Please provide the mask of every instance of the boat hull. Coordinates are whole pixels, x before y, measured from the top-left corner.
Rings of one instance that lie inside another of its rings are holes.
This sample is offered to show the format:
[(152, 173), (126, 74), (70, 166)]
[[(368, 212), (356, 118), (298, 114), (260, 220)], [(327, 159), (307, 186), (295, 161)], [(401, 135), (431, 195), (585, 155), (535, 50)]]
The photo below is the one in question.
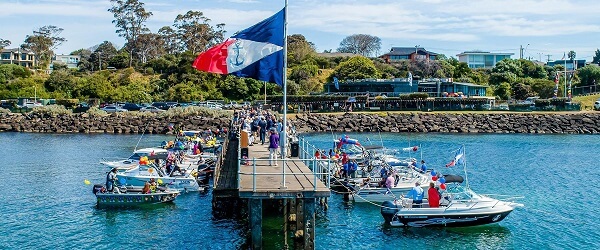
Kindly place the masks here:
[(415, 215), (397, 216), (390, 224), (395, 225), (394, 220), (401, 223), (402, 226), (419, 227), (463, 227), (483, 225), (500, 222), (513, 211), (508, 211), (485, 214), (470, 214), (448, 215), (437, 215), (433, 216)]
[(156, 180), (160, 179), (163, 184), (170, 189), (175, 190), (182, 192), (187, 192), (202, 191), (198, 183), (194, 177), (179, 177), (181, 178), (173, 177), (165, 177), (143, 176), (119, 176), (118, 174), (119, 181), (127, 186), (144, 186), (146, 182), (150, 182), (150, 179), (154, 179)]
[(103, 207), (104, 206), (139, 206), (148, 205), (171, 202), (179, 195), (179, 191), (169, 191), (167, 192), (153, 193), (149, 194), (135, 193), (97, 193), (96, 196), (97, 202), (97, 206)]

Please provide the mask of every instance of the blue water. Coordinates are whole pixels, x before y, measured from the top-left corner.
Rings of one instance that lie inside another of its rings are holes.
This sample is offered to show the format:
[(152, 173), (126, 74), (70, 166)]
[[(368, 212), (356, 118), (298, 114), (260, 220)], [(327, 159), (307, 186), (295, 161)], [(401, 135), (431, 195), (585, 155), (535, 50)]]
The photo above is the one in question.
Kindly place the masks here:
[[(423, 156), (429, 166), (446, 173), (461, 173), (462, 169), (441, 167), (451, 159), (454, 151), (462, 145), (466, 147), (469, 180), (473, 189), (480, 193), (522, 195), (525, 207), (516, 210), (501, 223), (471, 228), (447, 229), (392, 228), (384, 225), (378, 208), (369, 204), (344, 203), (340, 196), (334, 195), (329, 201), (329, 211), (318, 211), (317, 228), (317, 249), (398, 249), (402, 248), (433, 249), (591, 249), (600, 247), (600, 233), (595, 219), (600, 212), (599, 165), (600, 137), (591, 135), (508, 135), (382, 134), (383, 145), (394, 148), (421, 145)], [(188, 249), (235, 249), (247, 247), (247, 228), (243, 221), (213, 218), (211, 207), (211, 193), (192, 193), (180, 196), (174, 203), (153, 208), (109, 210), (97, 209), (91, 187), (84, 184), (84, 178), (96, 183), (102, 183), (107, 169), (98, 164), (102, 157), (128, 156), (138, 141), (139, 136), (119, 135), (62, 135), (11, 133), (0, 133), (0, 216), (0, 249), (32, 249), (42, 248), (75, 249), (150, 249), (165, 248)], [(267, 216), (264, 223), (266, 248), (281, 249), (281, 243), (277, 242), (281, 221)], [(332, 145), (332, 134), (312, 134), (306, 136), (310, 141), (325, 149)], [(153, 146), (169, 138), (160, 134), (143, 137), (139, 147)], [(347, 134), (368, 144), (367, 139), (380, 144), (379, 134)]]

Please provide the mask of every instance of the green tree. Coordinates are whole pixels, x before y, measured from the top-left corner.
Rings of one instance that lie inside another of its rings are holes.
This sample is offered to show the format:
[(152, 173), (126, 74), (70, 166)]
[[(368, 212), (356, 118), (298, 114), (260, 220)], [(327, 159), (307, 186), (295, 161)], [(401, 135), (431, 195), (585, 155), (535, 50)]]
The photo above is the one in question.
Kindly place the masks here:
[(64, 38), (59, 36), (64, 29), (58, 27), (53, 25), (46, 26), (40, 27), (37, 31), (33, 31), (33, 35), (28, 35), (25, 40), (21, 47), (22, 49), (31, 51), (35, 53), (36, 62), (36, 66), (42, 65), (44, 67), (48, 65), (53, 55), (53, 50), (67, 40)]
[(522, 100), (526, 99), (528, 97), (537, 95), (537, 93), (533, 92), (531, 86), (527, 85), (526, 85), (523, 83), (514, 83), (512, 86), (512, 92), (514, 96), (515, 99)]
[(537, 78), (546, 78), (548, 77), (547, 73), (544, 69), (544, 67), (533, 62), (529, 60), (521, 59), (517, 60), (520, 64), (522, 73), (523, 72), (524, 77)]
[(366, 34), (354, 34), (349, 36), (348, 36), (341, 41), (338, 49), (337, 50), (338, 52), (359, 54), (366, 57), (376, 55), (381, 48), (381, 40), (379, 37)]
[(595, 51), (595, 55), (593, 57), (592, 63), (596, 64), (600, 64), (600, 49), (598, 49)]
[(0, 50), (4, 49), (6, 47), (10, 46), (11, 42), (11, 41), (0, 38)]
[(362, 56), (357, 56), (349, 59), (339, 64), (334, 70), (334, 71), (330, 77), (330, 81), (335, 75), (341, 81), (358, 79), (373, 78), (379, 78), (380, 74), (377, 70), (373, 62), (367, 58)]
[(108, 65), (109, 65), (116, 68), (117, 69), (123, 69), (129, 67), (131, 64), (132, 57), (130, 55), (126, 50), (122, 49), (117, 54), (111, 57), (108, 61)]
[(502, 82), (504, 83), (500, 83), (496, 88), (494, 92), (494, 94), (500, 98), (500, 99), (505, 100), (509, 99), (511, 96), (512, 95), (511, 88), (510, 84), (506, 82)]
[(315, 46), (312, 42), (308, 42), (304, 36), (300, 34), (289, 35), (287, 40), (288, 44), (288, 51), (287, 49), (288, 57), (288, 67), (300, 64), (308, 58), (314, 57), (316, 53)]
[(161, 38), (164, 48), (165, 53), (169, 54), (173, 54), (180, 51), (180, 47), (178, 43), (177, 35), (175, 31), (172, 27), (168, 26), (163, 26), (163, 27), (159, 29), (158, 34)]
[(70, 97), (70, 93), (75, 89), (76, 83), (74, 78), (68, 69), (61, 69), (57, 70), (53, 70), (48, 79), (43, 83), (47, 91), (54, 92), (59, 92), (66, 97)]
[(519, 77), (523, 76), (523, 71), (518, 60), (519, 59), (504, 59), (500, 61), (499, 61), (492, 70), (492, 73), (511, 73)]
[(108, 11), (112, 13), (114, 17), (113, 23), (117, 28), (116, 32), (120, 37), (124, 37), (126, 40), (125, 49), (129, 52), (130, 56), (133, 56), (133, 51), (140, 52), (139, 48), (141, 45), (138, 40), (139, 36), (142, 34), (149, 33), (149, 30), (146, 26), (146, 21), (154, 14), (145, 10), (144, 3), (137, 0), (110, 0), (112, 7)]
[(555, 84), (553, 81), (546, 79), (527, 79), (526, 82), (527, 85), (531, 86), (531, 90), (536, 93), (541, 98), (549, 98), (553, 97), (553, 92)]
[(187, 50), (195, 54), (203, 51), (214, 45), (223, 41), (225, 32), (224, 28), (225, 24), (218, 24), (214, 27), (210, 25), (210, 19), (204, 16), (203, 12), (197, 11), (188, 11), (186, 14), (182, 15), (181, 14), (176, 17), (173, 25), (176, 29), (175, 32), (180, 42), (181, 50)]
[(567, 57), (571, 60), (575, 60), (576, 56), (576, 52), (572, 50), (568, 52)]
[(579, 77), (582, 86), (596, 85), (596, 84), (600, 83), (600, 66), (596, 65), (588, 65), (584, 67), (577, 70), (577, 73)]
[(13, 64), (0, 64), (0, 84), (4, 84), (8, 82), (9, 81), (19, 78), (26, 78), (31, 76), (31, 71), (24, 67), (19, 65)]

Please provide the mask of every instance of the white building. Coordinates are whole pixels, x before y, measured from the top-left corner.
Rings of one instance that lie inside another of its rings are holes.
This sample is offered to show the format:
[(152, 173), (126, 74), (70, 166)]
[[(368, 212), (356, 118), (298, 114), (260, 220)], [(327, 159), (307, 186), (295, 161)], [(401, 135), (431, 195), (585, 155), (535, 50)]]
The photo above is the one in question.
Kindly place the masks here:
[(474, 68), (472, 69), (481, 68), (493, 68), (496, 64), (498, 62), (504, 59), (511, 57), (515, 53), (494, 53), (482, 51), (466, 51), (457, 55), (459, 61), (467, 63), (469, 68)]
[(61, 63), (67, 65), (68, 69), (77, 68), (78, 64), (82, 56), (78, 55), (55, 55), (52, 59), (52, 61), (50, 65), (50, 70), (53, 70), (55, 62), (56, 63)]

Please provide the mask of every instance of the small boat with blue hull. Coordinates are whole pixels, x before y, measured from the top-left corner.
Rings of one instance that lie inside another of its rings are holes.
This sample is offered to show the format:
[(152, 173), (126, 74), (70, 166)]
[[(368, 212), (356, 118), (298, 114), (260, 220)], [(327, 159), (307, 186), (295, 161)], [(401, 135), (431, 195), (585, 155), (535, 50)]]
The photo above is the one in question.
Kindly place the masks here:
[(150, 193), (143, 193), (141, 189), (134, 189), (120, 188), (118, 192), (106, 192), (103, 185), (98, 184), (94, 186), (93, 192), (97, 200), (97, 206), (101, 207), (106, 206), (139, 206), (148, 205), (171, 202), (174, 201), (180, 192), (176, 190), (158, 189), (154, 192)]

